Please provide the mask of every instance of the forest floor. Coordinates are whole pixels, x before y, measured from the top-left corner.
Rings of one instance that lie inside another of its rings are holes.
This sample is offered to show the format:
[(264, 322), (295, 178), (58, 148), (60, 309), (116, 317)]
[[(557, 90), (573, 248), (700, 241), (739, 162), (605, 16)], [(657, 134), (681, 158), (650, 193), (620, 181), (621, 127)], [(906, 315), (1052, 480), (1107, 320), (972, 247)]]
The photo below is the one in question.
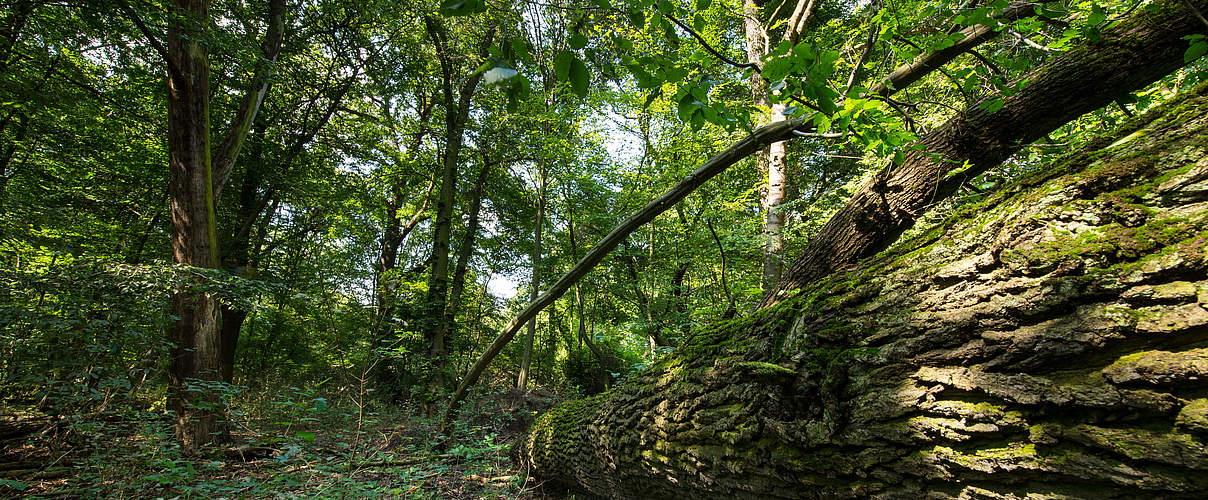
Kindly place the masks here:
[(295, 397), (261, 403), (274, 409), (253, 417), (243, 414), (246, 422), (231, 432), (229, 444), (194, 457), (183, 457), (171, 438), (170, 423), (161, 412), (94, 412), (85, 416), (54, 417), (26, 412), (0, 415), (0, 497), (59, 498), (99, 497), (118, 498), (354, 498), (363, 497), (469, 499), (489, 498), (528, 499), (547, 498), (536, 483), (508, 457), (511, 446), (537, 414), (564, 398), (541, 388), (527, 393), (498, 389), (485, 391), (464, 406), (463, 415), (444, 442), (436, 442), (436, 420), (419, 416), (411, 408), (389, 407), (360, 413), (354, 405), (327, 405), (326, 399), (293, 387)]

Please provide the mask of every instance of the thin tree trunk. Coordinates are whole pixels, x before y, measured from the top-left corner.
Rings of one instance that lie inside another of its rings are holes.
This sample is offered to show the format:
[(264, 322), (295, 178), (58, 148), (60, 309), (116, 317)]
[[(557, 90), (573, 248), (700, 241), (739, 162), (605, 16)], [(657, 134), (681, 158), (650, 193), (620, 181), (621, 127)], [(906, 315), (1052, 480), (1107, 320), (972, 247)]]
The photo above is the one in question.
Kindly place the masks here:
[(476, 238), (480, 225), (480, 215), (483, 197), (483, 190), (491, 168), (491, 164), (484, 155), (483, 165), (475, 182), (472, 192), (467, 224), (461, 244), (458, 249), (457, 260), (450, 289), (449, 302), (442, 327), (448, 336), (453, 327), (455, 315), (461, 306), (469, 263), (475, 251)]
[(725, 249), (719, 237), (712, 224), (712, 220), (706, 219), (707, 226), (718, 248), (721, 262), (721, 272), (720, 285), (727, 299), (727, 308), (721, 317), (724, 319), (731, 319), (736, 315), (737, 311), (735, 300), (732, 292), (729, 287), (727, 277), (727, 259)]
[[(542, 158), (538, 171), (537, 216), (535, 223), (533, 246), (531, 257), (532, 266), (530, 300), (534, 300), (539, 296), (541, 285), (542, 228), (545, 215), (546, 203), (546, 168), (547, 158)], [(535, 315), (527, 324), (527, 333), (524, 343), (524, 349), (517, 380), (517, 388), (523, 391), (527, 389), (529, 370), (535, 338), (536, 322)]]
[[(244, 278), (253, 277), (250, 268), (250, 250), (253, 244), (251, 240), (253, 226), (260, 217), (265, 205), (259, 197), (263, 182), (263, 175), (260, 167), (263, 163), (264, 119), (257, 119), (256, 135), (258, 140), (252, 142), (249, 165), (240, 188), (237, 214), (239, 223), (234, 235), (226, 241), (222, 262), (224, 268)], [(222, 325), (220, 334), (222, 350), (222, 376), (225, 383), (232, 383), (234, 375), (236, 354), (239, 336), (243, 324), (247, 317), (247, 312), (224, 302), (221, 306)]]
[[(433, 395), (445, 392), (452, 381), (452, 375), (448, 367), (448, 354), (446, 332), (441, 329), (441, 323), (447, 306), (449, 281), (449, 255), (453, 208), (457, 181), (459, 156), (464, 140), (464, 129), (468, 119), (472, 98), (482, 76), (482, 72), (476, 72), (467, 79), (456, 96), (454, 92), (454, 80), (457, 69), (445, 37), (444, 28), (437, 19), (425, 16), (425, 25), (429, 35), (436, 45), (442, 69), (442, 85), (445, 113), (445, 148), (442, 160), (441, 188), (437, 201), (437, 215), (435, 220), (432, 253), (432, 264), (430, 270), (427, 295), (425, 300), (428, 322), (425, 329), (425, 350), (432, 369), (428, 378), (429, 392)], [(482, 40), (487, 46), (494, 37), (493, 26)]]
[[(773, 142), (755, 158), (758, 171), (766, 172), (767, 180), (763, 199), (764, 219), (763, 233), (764, 247), (762, 278), (761, 283), (764, 290), (772, 288), (779, 282), (783, 266), (784, 228), (786, 214), (781, 207), (786, 200), (786, 162), (787, 150), (785, 141)], [(748, 62), (762, 67), (762, 58), (767, 55), (767, 34), (763, 28), (763, 23), (759, 15), (760, 11), (754, 0), (747, 0), (744, 11), (744, 21), (747, 46)], [(782, 103), (771, 104), (768, 83), (757, 73), (751, 76), (752, 101), (755, 106), (769, 109), (768, 123), (774, 124), (786, 120), (784, 113), (786, 106)], [(814, 0), (801, 0), (790, 17), (782, 38), (791, 43), (796, 43), (815, 6)]]
[[(437, 177), (433, 176), (426, 189), (419, 207), (405, 225), (399, 212), (404, 201), (406, 183), (399, 180), (391, 181), (390, 194), (386, 202), (386, 225), (383, 231), (382, 242), (375, 268), (375, 279), (377, 294), (377, 313), (378, 323), (376, 341), (386, 339), (393, 330), (390, 319), (394, 312), (395, 286), (387, 276), (397, 267), (398, 250), (409, 234), (421, 221), (427, 219), (424, 214), (431, 199), (432, 190), (435, 186)], [(418, 159), (420, 147), (424, 138), (430, 131), (427, 125), (434, 106), (434, 100), (426, 99), (426, 94), (421, 91), (416, 93), (418, 111), (416, 120), (420, 127), (404, 150), (402, 145), (394, 142), (395, 150), (393, 155), (394, 167), (399, 168)], [(382, 115), (388, 118), (393, 116), (389, 104), (383, 106)]]
[[(577, 339), (587, 347), (599, 364), (603, 366), (604, 361), (601, 353), (589, 335), (587, 330), (585, 310), (585, 301), (581, 291), (582, 283), (575, 283), (574, 288), (574, 315), (576, 322), (575, 330)], [(578, 235), (576, 231), (574, 206), (569, 192), (569, 188), (565, 182), (563, 188), (564, 201), (567, 208), (567, 222), (573, 260), (578, 261)]]

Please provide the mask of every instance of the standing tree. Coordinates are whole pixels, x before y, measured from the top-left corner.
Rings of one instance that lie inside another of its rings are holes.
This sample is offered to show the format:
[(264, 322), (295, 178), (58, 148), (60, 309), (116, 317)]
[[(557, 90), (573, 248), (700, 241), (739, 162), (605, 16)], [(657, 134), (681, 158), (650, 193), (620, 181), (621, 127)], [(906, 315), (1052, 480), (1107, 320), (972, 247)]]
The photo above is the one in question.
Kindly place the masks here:
[(425, 329), (425, 351), (432, 365), (428, 378), (430, 394), (436, 395), (444, 393), (452, 382), (452, 374), (450, 368), (445, 309), (449, 300), (449, 261), (452, 220), (461, 153), (474, 96), (484, 73), (477, 70), (478, 64), (462, 64), (465, 58), (477, 59), (494, 40), (496, 28), (494, 20), (486, 20), (485, 32), (476, 39), (475, 55), (463, 54), (455, 39), (451, 39), (443, 20), (429, 16), (424, 19), (426, 31), (434, 45), (441, 69), (441, 103), (444, 113), (444, 148), (441, 155), (440, 189), (436, 201), (436, 211), (427, 297), (425, 303), (427, 322)]
[[(168, 108), (169, 199), (172, 227), (172, 255), (176, 263), (203, 268), (216, 268), (220, 265), (215, 204), (263, 101), (282, 44), (285, 0), (271, 0), (267, 6), (266, 31), (262, 44), (262, 56), (246, 88), (238, 111), (232, 119), (225, 136), (215, 149), (211, 140), (210, 73), (208, 34), (211, 30), (210, 0), (173, 0), (168, 7), (168, 27), (163, 44), (130, 5), (123, 2), (123, 9), (161, 56), (167, 66)], [(195, 283), (173, 294), (171, 309), (176, 320), (168, 336), (172, 344), (169, 373), (171, 385), (168, 407), (175, 415), (176, 434), (185, 450), (191, 452), (215, 439), (221, 414), (211, 382), (222, 380), (220, 317), (218, 300)]]

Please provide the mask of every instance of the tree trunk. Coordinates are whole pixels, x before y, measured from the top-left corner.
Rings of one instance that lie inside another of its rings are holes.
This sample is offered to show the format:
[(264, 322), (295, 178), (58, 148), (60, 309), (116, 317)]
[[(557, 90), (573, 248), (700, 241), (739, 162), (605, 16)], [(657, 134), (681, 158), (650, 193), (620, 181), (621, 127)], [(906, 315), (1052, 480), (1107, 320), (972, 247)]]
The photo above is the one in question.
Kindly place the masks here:
[[(581, 290), (582, 284), (575, 284), (574, 299), (575, 337), (588, 348), (594, 358), (601, 366), (605, 366), (602, 354), (588, 333), (586, 326), (585, 301)], [(575, 212), (568, 185), (563, 183), (563, 197), (567, 212), (567, 220), (568, 232), (571, 248), (571, 256), (574, 261), (578, 261), (578, 235), (575, 228)]]
[(677, 352), (606, 394), (565, 404), (540, 417), (515, 453), (538, 478), (608, 498), (1033, 498), (1202, 498), (1208, 491), (1208, 400), (1203, 389), (1208, 353), (1208, 155), (1208, 86), (1200, 86), (1027, 178), (1022, 179), (881, 254), (856, 271), (838, 273), (809, 285), (797, 298), (697, 333)]
[[(394, 331), (392, 320), (394, 314), (397, 289), (395, 279), (389, 275), (397, 266), (398, 250), (409, 235), (420, 222), (428, 218), (425, 214), (436, 181), (433, 177), (425, 190), (422, 200), (412, 217), (404, 224), (399, 212), (404, 201), (406, 184), (401, 181), (395, 181), (390, 187), (390, 197), (386, 201), (386, 224), (383, 231), (382, 242), (377, 262), (375, 266), (375, 275), (377, 308), (376, 315), (378, 321), (376, 340), (380, 341), (388, 338)], [(427, 99), (424, 94), (419, 92), (417, 121), (420, 125), (420, 131), (413, 136), (405, 151), (397, 151), (394, 157), (395, 167), (401, 168), (407, 163), (416, 161), (422, 141), (429, 131), (426, 125), (433, 108), (433, 102)], [(389, 107), (382, 114), (390, 117)], [(404, 152), (409, 156), (406, 160), (403, 156)]]
[[(537, 217), (535, 222), (533, 246), (531, 255), (532, 267), (530, 300), (536, 300), (540, 292), (541, 283), (540, 278), (542, 243), (542, 226), (545, 215), (546, 201), (546, 161), (543, 157), (538, 170), (538, 182)], [(517, 380), (517, 387), (522, 391), (527, 390), (528, 375), (535, 338), (536, 322), (535, 316), (528, 323), (522, 359)], [(552, 323), (548, 327), (553, 328)]]
[(446, 336), (450, 335), (455, 322), (455, 316), (461, 305), (469, 263), (473, 256), (476, 243), (476, 238), (480, 225), (480, 217), (484, 187), (491, 168), (491, 164), (484, 155), (483, 164), (470, 195), (471, 199), (465, 233), (458, 249), (457, 261), (454, 271), (449, 294), (449, 300), (442, 326)]
[[(209, 72), (207, 50), (202, 37), (189, 31), (188, 25), (205, 25), (209, 18), (209, 2), (205, 0), (174, 0), (174, 15), (181, 18), (169, 24), (166, 51), (171, 69), (168, 81), (168, 137), (172, 231), (172, 249), (175, 262), (198, 267), (218, 267), (218, 257), (210, 151)], [(170, 390), (167, 408), (174, 413), (176, 434), (187, 454), (214, 439), (220, 412), (215, 406), (216, 396), (212, 390), (199, 389), (197, 385), (221, 380), (218, 302), (209, 294), (187, 285), (172, 296), (171, 312), (177, 319), (170, 331), (171, 350), (169, 368)]]
[(1102, 34), (1098, 43), (1088, 43), (1059, 55), (1023, 77), (1028, 85), (1012, 96), (991, 98), (1003, 102), (1000, 110), (978, 104), (920, 139), (921, 150), (908, 151), (902, 164), (887, 168), (855, 194), (850, 201), (835, 214), (789, 268), (780, 283), (764, 297), (764, 306), (791, 296), (792, 292), (877, 252), (893, 242), (929, 206), (947, 197), (966, 181), (1005, 161), (1017, 150), (1083, 114), (1095, 110), (1153, 82), (1185, 64), (1183, 56), (1188, 44), (1182, 37), (1205, 30), (1204, 24), (1187, 9), (1192, 4), (1201, 11), (1208, 10), (1208, 1), (1169, 0), (1156, 2)]
[[(232, 229), (233, 234), (223, 242), (222, 268), (245, 278), (253, 278), (254, 274), (251, 269), (251, 250), (255, 224), (266, 207), (268, 199), (260, 196), (263, 180), (261, 168), (263, 162), (264, 120), (262, 116), (257, 121), (256, 133), (258, 140), (253, 141), (250, 152), (250, 161), (242, 183), (239, 187), (239, 195), (236, 224)], [(222, 380), (230, 384), (233, 380), (236, 355), (240, 331), (248, 315), (245, 310), (223, 303), (221, 307), (221, 318)]]
[[(458, 69), (445, 37), (444, 28), (439, 21), (431, 17), (425, 17), (426, 29), (436, 45), (442, 69), (445, 122), (445, 148), (442, 159), (441, 185), (436, 207), (437, 211), (434, 227), (432, 258), (427, 293), (425, 302), (428, 320), (425, 330), (425, 351), (432, 365), (428, 378), (430, 394), (435, 395), (445, 392), (451, 384), (452, 376), (448, 367), (446, 333), (440, 326), (447, 306), (449, 281), (448, 268), (453, 206), (455, 201), (459, 156), (464, 140), (464, 129), (468, 119), (472, 97), (483, 73), (473, 73), (454, 95), (454, 81)], [(493, 37), (493, 29), (484, 39), (487, 45)]]
[[(767, 152), (767, 183), (764, 201), (765, 218), (764, 225), (764, 248), (762, 282), (763, 290), (769, 290), (780, 281), (783, 265), (783, 250), (784, 244), (783, 231), (786, 215), (781, 206), (785, 203), (786, 165), (786, 142), (781, 141), (769, 145)], [(772, 106), (771, 115), (771, 122), (784, 121), (784, 105), (779, 103)]]
[[(770, 290), (780, 281), (783, 265), (783, 232), (786, 216), (781, 207), (786, 200), (786, 161), (787, 153), (786, 142), (781, 141), (772, 143), (755, 157), (758, 170), (766, 173), (767, 181), (762, 202), (765, 220), (763, 229), (764, 249), (762, 279), (762, 290)], [(747, 44), (748, 62), (762, 66), (762, 58), (767, 55), (768, 42), (759, 8), (753, 0), (747, 0), (744, 13), (745, 36)], [(769, 109), (768, 124), (786, 120), (784, 113), (786, 106), (782, 103), (771, 104), (768, 84), (759, 73), (750, 76), (753, 105)], [(804, 0), (797, 2), (781, 39), (796, 44), (815, 7), (814, 0)]]

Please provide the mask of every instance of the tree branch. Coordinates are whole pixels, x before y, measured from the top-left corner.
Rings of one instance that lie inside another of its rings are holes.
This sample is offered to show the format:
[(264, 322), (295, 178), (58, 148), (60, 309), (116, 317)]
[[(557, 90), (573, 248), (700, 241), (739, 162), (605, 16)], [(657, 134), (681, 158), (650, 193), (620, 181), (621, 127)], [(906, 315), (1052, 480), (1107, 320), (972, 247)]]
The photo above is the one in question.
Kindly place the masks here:
[(245, 141), (270, 85), (270, 78), (274, 71), (283, 41), (285, 4), (285, 0), (270, 0), (265, 37), (261, 45), (263, 57), (257, 62), (255, 70), (239, 109), (232, 121), (225, 137), (218, 147), (212, 161), (213, 169), (213, 190), (215, 202), (219, 199), (239, 152)]
[[(887, 95), (891, 88), (896, 89), (912, 83), (931, 71), (944, 65), (976, 46), (998, 36), (1001, 32), (993, 28), (982, 25), (974, 25), (959, 31), (966, 36), (950, 47), (920, 56), (910, 63), (900, 67), (893, 72), (869, 91), (870, 95)], [(1028, 2), (1019, 2), (1010, 5), (1004, 11), (1001, 17), (1006, 20), (1014, 20), (1035, 14), (1035, 4)]]
[(119, 7), (130, 19), (144, 36), (153, 48), (164, 60), (171, 78), (178, 81), (182, 79), (182, 74), (177, 63), (169, 54), (167, 50), (153, 33), (149, 29), (129, 4), (126, 0), (119, 0)]
[(722, 54), (703, 39), (701, 35), (675, 17), (669, 14), (662, 14), (669, 20), (682, 29), (686, 31), (695, 39), (711, 54), (715, 57), (730, 65), (740, 69), (761, 69), (759, 65), (754, 63), (740, 63)]

